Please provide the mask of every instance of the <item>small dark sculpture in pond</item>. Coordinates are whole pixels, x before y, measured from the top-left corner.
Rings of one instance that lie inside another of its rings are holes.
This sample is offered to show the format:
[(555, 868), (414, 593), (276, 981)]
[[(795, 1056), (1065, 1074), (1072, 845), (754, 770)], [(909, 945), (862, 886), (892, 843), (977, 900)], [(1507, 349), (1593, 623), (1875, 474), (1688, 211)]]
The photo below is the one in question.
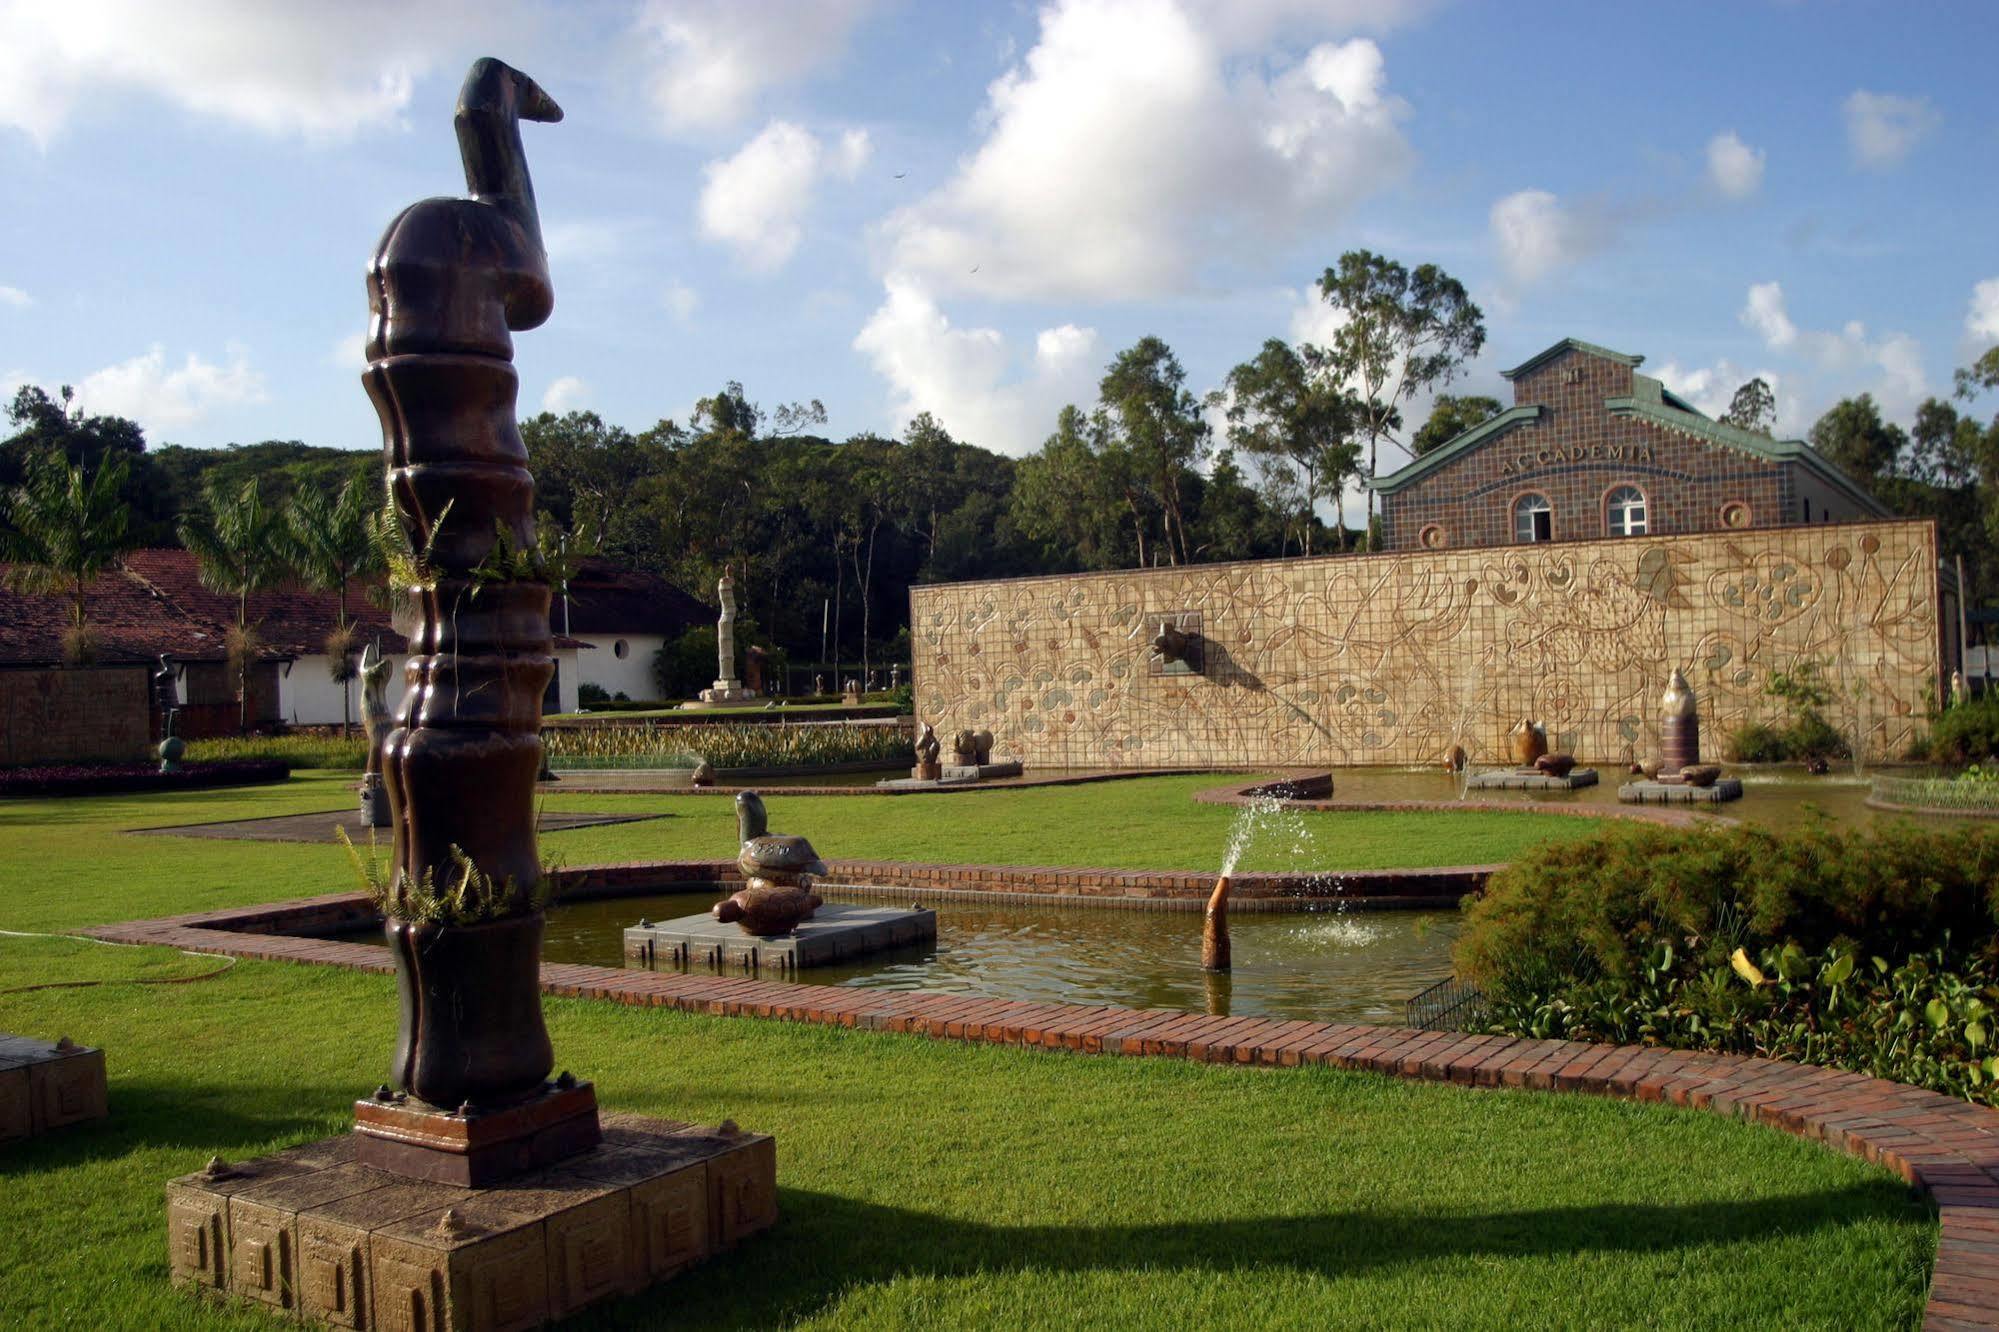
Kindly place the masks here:
[(456, 851), (509, 895), (491, 920), (442, 927), (392, 917), (386, 927), (398, 974), (401, 1014), (392, 1081), (431, 1106), (501, 1106), (540, 1093), (554, 1060), (539, 1003), (538, 966), (543, 920), (531, 897), (541, 876), (533, 803), (541, 763), (540, 704), (553, 670), (547, 583), (491, 576), (491, 558), (500, 539), (516, 552), (535, 548), (533, 481), (516, 423), (512, 332), (537, 327), (552, 313), (553, 292), (518, 122), (560, 120), (560, 109), (530, 78), (495, 59), (475, 62), (460, 92), (454, 120), (470, 198), (427, 198), (405, 209), (389, 225), (367, 270), (370, 319), (364, 384), (382, 422), (388, 490), (411, 551), (424, 552), (430, 572), (417, 592), (403, 700), (381, 748), (381, 771), (392, 815), (397, 897), (419, 884), (452, 882)]
[(1532, 767), (1538, 759), (1549, 751), (1545, 725), (1524, 717), (1508, 735), (1516, 762), (1523, 769)]
[(914, 748), (917, 761), (912, 774), (917, 780), (938, 780), (941, 776), (941, 743), (935, 733), (934, 728), (930, 723), (919, 723)]
[(1540, 773), (1557, 778), (1564, 778), (1576, 767), (1576, 760), (1573, 755), (1551, 753), (1542, 755), (1534, 761), (1533, 768)]
[(808, 840), (800, 836), (767, 833), (767, 812), (759, 793), (744, 790), (736, 796), (741, 844), (737, 865), (747, 879), (744, 888), (711, 909), (717, 921), (737, 922), (745, 933), (763, 937), (788, 934), (799, 922), (810, 917), (823, 901), (806, 886), (811, 876), (825, 874), (825, 866)]

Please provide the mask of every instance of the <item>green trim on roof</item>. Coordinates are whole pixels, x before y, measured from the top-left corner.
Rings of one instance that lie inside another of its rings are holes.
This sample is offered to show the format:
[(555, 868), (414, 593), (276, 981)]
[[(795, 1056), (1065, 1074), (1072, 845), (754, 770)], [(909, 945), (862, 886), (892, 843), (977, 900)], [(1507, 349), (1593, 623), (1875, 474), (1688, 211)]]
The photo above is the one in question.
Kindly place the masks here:
[(1388, 476), (1362, 480), (1368, 487), (1379, 494), (1392, 493), (1431, 471), (1440, 465), (1522, 424), (1538, 420), (1546, 409), (1541, 404), (1529, 404), (1508, 409), (1473, 426)]
[[(1802, 440), (1779, 440), (1710, 419), (1697, 412), (1673, 407), (1662, 399), (1648, 394), (1605, 398), (1605, 407), (1611, 414), (1635, 416), (1657, 426), (1696, 436), (1776, 462), (1795, 462), (1842, 492), (1865, 511), (1881, 516), (1892, 516), (1885, 507)], [(1657, 391), (1658, 382), (1638, 375), (1639, 387), (1649, 384)]]
[(1515, 367), (1500, 372), (1503, 378), (1510, 381), (1534, 369), (1561, 354), (1574, 350), (1634, 367), (1643, 363), (1644, 356), (1622, 353), (1573, 338), (1565, 338)]

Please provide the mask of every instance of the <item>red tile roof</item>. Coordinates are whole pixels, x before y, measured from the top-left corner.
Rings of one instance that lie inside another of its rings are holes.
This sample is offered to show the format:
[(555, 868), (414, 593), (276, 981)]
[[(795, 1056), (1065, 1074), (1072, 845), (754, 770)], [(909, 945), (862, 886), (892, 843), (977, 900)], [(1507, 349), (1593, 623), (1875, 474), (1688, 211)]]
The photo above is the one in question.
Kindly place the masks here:
[[(87, 591), (87, 612), (101, 662), (151, 662), (164, 653), (180, 660), (223, 660), (225, 635), (236, 619), (236, 598), (202, 586), (194, 557), (182, 549), (156, 548), (128, 552), (121, 566), (97, 578)], [(572, 584), (572, 632), (661, 632), (644, 627), (667, 619), (655, 607), (674, 604), (659, 588), (707, 615), (706, 609), (663, 581), (593, 560), (589, 572)], [(322, 653), (326, 637), (337, 622), (338, 600), (333, 592), (312, 590), (289, 582), (250, 596), (247, 608), (269, 659)], [(61, 637), (69, 622), (69, 602), (62, 594), (25, 595), (0, 586), (0, 665), (37, 665), (62, 660)], [(346, 601), (348, 619), (363, 640), (379, 636), (385, 652), (402, 653), (408, 645), (385, 611), (370, 600), (366, 583), (349, 583)], [(600, 619), (612, 627), (601, 630), (587, 628), (579, 610), (588, 594), (593, 624)], [(558, 648), (586, 648), (590, 645), (557, 635)]]
[[(670, 638), (695, 625), (713, 623), (718, 612), (661, 578), (596, 558), (585, 559), (568, 587), (568, 631), (573, 634), (661, 634)], [(565, 622), (559, 596), (551, 616), (559, 627)]]

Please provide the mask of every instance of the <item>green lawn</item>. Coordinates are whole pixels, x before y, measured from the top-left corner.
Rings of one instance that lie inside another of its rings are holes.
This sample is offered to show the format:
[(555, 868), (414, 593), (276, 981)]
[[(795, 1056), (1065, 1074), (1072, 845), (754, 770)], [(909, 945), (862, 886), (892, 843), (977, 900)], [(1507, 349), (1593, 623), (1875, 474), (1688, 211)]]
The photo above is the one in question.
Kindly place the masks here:
[[(1020, 1327), (1663, 1326), (1896, 1327), (1918, 1321), (1935, 1237), (1934, 1214), (1888, 1174), (1809, 1143), (1703, 1114), (1588, 1099), (1422, 1085), (1322, 1069), (1270, 1070), (969, 1047), (906, 1037), (554, 1000), (547, 1006), (561, 1064), (594, 1077), (608, 1107), (714, 1122), (725, 1116), (779, 1136), (782, 1221), (777, 1230), (661, 1291), (586, 1316), (584, 1326)], [(70, 1035), (108, 1048), (112, 1119), (11, 1148), (0, 1159), (0, 1325), (153, 1328), (272, 1327), (268, 1317), (215, 1310), (168, 1287), (161, 1184), (218, 1153), (234, 1160), (346, 1128), (350, 1100), (379, 1081), (394, 1022), (389, 978), (247, 961), (206, 982), (0, 993), (0, 1030)], [(70, 940), (0, 939), (0, 990), (47, 980), (207, 972), (215, 962)], [(9, 896), (62, 896), (29, 879)]]
[[(353, 774), (306, 771), (281, 786), (68, 800), (0, 802), (0, 850), (15, 888), (0, 896), (0, 929), (45, 930), (306, 896), (351, 887), (351, 868), (337, 846), (129, 835), (127, 829), (225, 821), (342, 807), (353, 799)], [(1218, 868), (1236, 810), (1193, 803), (1192, 792), (1228, 779), (1210, 774), (971, 794), (833, 797), (767, 796), (773, 831), (808, 835), (823, 855), (897, 860), (1208, 871)], [(1585, 836), (1597, 821), (1573, 816), (1504, 812), (1325, 812), (1287, 814), (1271, 835), (1253, 841), (1241, 868), (1343, 870), (1504, 861), (1545, 840)], [(580, 792), (547, 796), (547, 809), (663, 814), (662, 819), (554, 833), (542, 839), (543, 854), (569, 866), (613, 859), (731, 857), (736, 845), (734, 802), (720, 796), (620, 795)]]
[[(1918, 1320), (1937, 1233), (1933, 1211), (1885, 1172), (1766, 1130), (1691, 1112), (1584, 1099), (1411, 1084), (1324, 1069), (1266, 1070), (961, 1046), (909, 1037), (550, 1000), (560, 1064), (595, 1078), (607, 1107), (713, 1122), (726, 1116), (780, 1137), (781, 1228), (661, 1294), (593, 1314), (586, 1325), (762, 1327), (1596, 1325), (1906, 1327)], [(267, 1318), (211, 1309), (168, 1288), (161, 1185), (218, 1154), (237, 1159), (347, 1128), (351, 1100), (381, 1080), (394, 1022), (391, 979), (247, 960), (185, 985), (127, 982), (217, 972), (223, 961), (67, 939), (0, 937), (0, 1031), (71, 1037), (108, 1049), (113, 1118), (0, 1152), (0, 1326), (269, 1327)], [(352, 883), (337, 847), (131, 836), (122, 829), (330, 808), (348, 800), (350, 776), (315, 775), (274, 788), (0, 804), (1, 929), (58, 931), (102, 920), (304, 895)], [(1211, 867), (1233, 813), (1187, 801), (1210, 776), (978, 795), (771, 799), (773, 823), (847, 855)], [(1497, 859), (1526, 838), (1583, 833), (1590, 822), (1556, 815), (1308, 815), (1328, 864)], [(721, 798), (579, 795), (552, 796), (552, 807), (667, 810), (657, 822), (550, 835), (544, 847), (565, 860), (722, 853), (733, 841), (732, 803)], [(77, 979), (111, 982), (86, 988), (22, 989)]]

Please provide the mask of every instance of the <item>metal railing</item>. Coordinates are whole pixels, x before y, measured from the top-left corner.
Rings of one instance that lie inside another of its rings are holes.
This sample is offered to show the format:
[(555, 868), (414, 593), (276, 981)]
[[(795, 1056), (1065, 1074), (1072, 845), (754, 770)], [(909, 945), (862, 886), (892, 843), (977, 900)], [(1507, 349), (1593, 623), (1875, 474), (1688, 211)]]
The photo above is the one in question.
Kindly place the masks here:
[(1405, 1001), (1405, 1025), (1411, 1028), (1444, 1031), (1468, 1031), (1484, 1019), (1486, 1012), (1485, 995), (1473, 985), (1455, 976), (1431, 985)]

